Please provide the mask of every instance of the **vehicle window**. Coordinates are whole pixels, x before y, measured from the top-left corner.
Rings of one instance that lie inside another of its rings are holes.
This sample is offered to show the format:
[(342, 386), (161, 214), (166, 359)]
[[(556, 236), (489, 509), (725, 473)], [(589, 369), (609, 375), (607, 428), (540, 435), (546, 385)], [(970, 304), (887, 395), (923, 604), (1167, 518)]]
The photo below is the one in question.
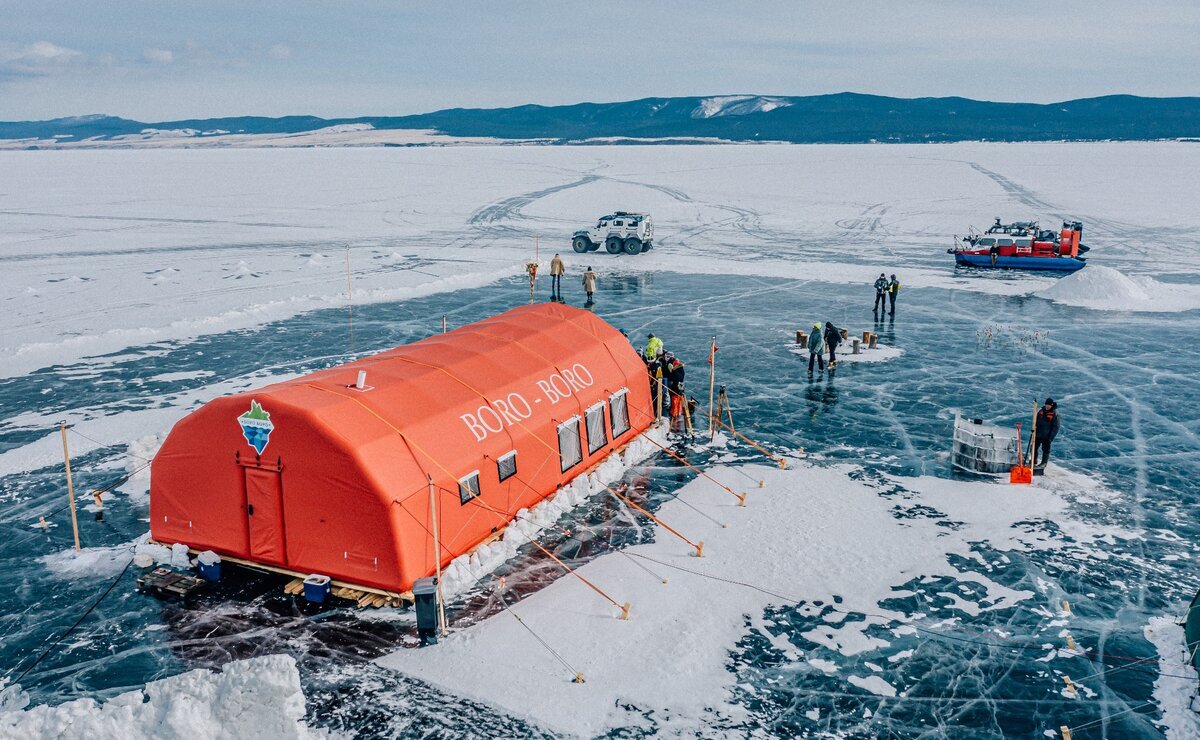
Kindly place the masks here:
[(613, 222), (614, 227), (615, 226), (620, 226), (624, 225), (622, 220), (617, 220)]
[(982, 247), (990, 247), (995, 245), (995, 239), (990, 237), (982, 238), (978, 240), (977, 244)]
[(1013, 246), (1013, 240), (1010, 238), (1001, 238), (997, 240), (997, 245), (1001, 247)]
[(1030, 247), (1032, 243), (1032, 239), (1028, 238), (1024, 238), (1015, 240), (1015, 245), (1019, 247)]

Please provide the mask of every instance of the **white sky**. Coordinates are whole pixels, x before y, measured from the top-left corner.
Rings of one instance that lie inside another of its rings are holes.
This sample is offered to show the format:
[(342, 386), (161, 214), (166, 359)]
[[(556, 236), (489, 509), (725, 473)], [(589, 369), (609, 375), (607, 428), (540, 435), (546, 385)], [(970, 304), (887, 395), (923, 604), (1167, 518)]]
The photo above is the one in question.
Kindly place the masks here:
[(0, 121), (104, 113), (150, 121), (228, 115), (397, 115), (446, 108), (627, 100), (641, 97), (746, 93), (801, 95), (851, 91), (908, 97), (958, 95), (980, 99), (1046, 102), (1114, 93), (1166, 96), (1200, 96), (1200, 3), (1194, 0), (1065, 2), (956, 0), (895, 1), (627, 2), (528, 1), (468, 3), (213, 1), (203, 3), (0, 0)]

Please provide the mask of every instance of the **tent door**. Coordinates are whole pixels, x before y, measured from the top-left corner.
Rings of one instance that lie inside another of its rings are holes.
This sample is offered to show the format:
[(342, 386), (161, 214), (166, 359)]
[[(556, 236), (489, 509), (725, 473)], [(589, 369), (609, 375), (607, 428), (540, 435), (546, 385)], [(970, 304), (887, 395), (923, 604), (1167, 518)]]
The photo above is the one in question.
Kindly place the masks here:
[(276, 469), (252, 467), (243, 467), (244, 472), (249, 540), (249, 550), (253, 559), (280, 565), (287, 563), (284, 537), (283, 508), (281, 470)]

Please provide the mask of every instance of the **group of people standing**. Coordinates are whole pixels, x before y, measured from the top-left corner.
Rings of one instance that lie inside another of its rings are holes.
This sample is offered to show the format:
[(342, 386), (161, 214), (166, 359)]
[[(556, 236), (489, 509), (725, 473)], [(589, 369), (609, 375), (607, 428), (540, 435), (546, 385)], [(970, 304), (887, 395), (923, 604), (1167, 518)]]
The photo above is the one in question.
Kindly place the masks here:
[[(556, 253), (551, 262), (550, 268), (552, 300), (563, 300), (561, 289), (561, 280), (566, 272), (566, 266), (560, 255)], [(596, 290), (598, 275), (589, 265), (582, 276), (582, 283), (586, 296), (587, 303), (593, 302), (593, 295)]]
[(900, 283), (895, 274), (891, 274), (890, 281), (883, 272), (873, 283), (876, 293), (873, 311), (878, 314), (881, 309), (888, 310), (890, 302), (889, 315), (894, 315), (897, 295), (900, 289)]
[(824, 373), (826, 363), (824, 357), (825, 352), (828, 352), (829, 359), (828, 363), (831, 375), (837, 363), (836, 349), (843, 339), (841, 330), (830, 322), (826, 321), (823, 326), (820, 322), (814, 323), (806, 345), (809, 352), (808, 374), (812, 377), (815, 363), (819, 368)]
[(659, 413), (666, 413), (671, 421), (672, 431), (685, 431), (687, 424), (687, 415), (691, 410), (686, 411), (685, 381), (686, 369), (684, 363), (671, 352), (666, 350), (663, 341), (652, 332), (648, 336), (643, 355), (649, 378), (652, 399), (658, 399), (660, 384), (665, 391), (662, 398), (663, 408), (659, 409)]

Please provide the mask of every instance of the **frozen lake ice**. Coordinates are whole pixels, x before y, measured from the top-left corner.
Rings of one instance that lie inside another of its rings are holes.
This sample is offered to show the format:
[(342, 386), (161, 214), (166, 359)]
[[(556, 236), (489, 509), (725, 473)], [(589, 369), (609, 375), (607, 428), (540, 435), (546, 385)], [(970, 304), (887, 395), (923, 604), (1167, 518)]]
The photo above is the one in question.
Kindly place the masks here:
[[(1094, 264), (1184, 291), (1200, 282), (1197, 147), (1164, 143), (835, 147), (630, 147), (194, 152), (4, 152), (5, 192), (0, 195), (0, 282), (9, 319), (0, 338), (0, 523), (3, 540), (0, 670), (15, 677), (120, 573), (129, 543), (146, 528), (147, 459), (175, 420), (210, 397), (344, 361), (350, 356), (346, 306), (346, 245), (353, 275), (355, 353), (370, 353), (465, 323), (529, 300), (520, 266), (539, 236), (543, 263), (557, 248), (576, 275), (586, 261), (602, 274), (594, 311), (639, 338), (652, 329), (688, 362), (691, 391), (698, 396), (708, 338), (718, 336), (720, 381), (728, 386), (739, 427), (782, 454), (805, 449), (808, 461), (863, 485), (861, 519), (894, 522), (897, 547), (943, 529), (946, 546), (902, 575), (880, 568), (888, 589), (848, 608), (848, 632), (890, 643), (847, 655), (814, 631), (835, 618), (819, 607), (852, 596), (853, 573), (823, 591), (785, 573), (752, 573), (795, 600), (755, 605), (703, 673), (730, 687), (701, 700), (711, 724), (638, 698), (606, 731), (820, 733), (912, 736), (970, 726), (973, 735), (1024, 735), (1091, 723), (1112, 735), (1157, 737), (1165, 726), (1154, 684), (1172, 682), (1142, 631), (1153, 617), (1176, 614), (1200, 585), (1197, 567), (1199, 444), (1197, 310), (1092, 310), (1036, 297), (1054, 278), (963, 274), (944, 252), (953, 234), (993, 218), (1081, 218)], [(308, 615), (265, 576), (229, 582), (188, 609), (136, 596), (128, 574), (77, 631), (20, 682), (36, 703), (112, 695), (158, 678), (279, 651), (298, 659), (312, 725), (395, 735), (438, 729), (516, 734), (562, 731), (554, 716), (520, 711), (474, 687), (414, 677), (408, 618), (343, 610)], [(978, 523), (920, 481), (958, 481), (946, 458), (954, 410), (1006, 423), (1027, 418), (1035, 396), (1058, 399), (1065, 423), (1054, 457), (1076, 476), (1007, 529), (1043, 535), (1061, 546), (1019, 547), (1008, 534), (963, 539)], [(599, 499), (544, 540), (571, 563), (611, 569), (615, 550), (657, 542), (654, 530)], [(789, 349), (795, 330), (826, 319), (857, 332), (870, 327), (904, 354), (887, 362), (850, 364), (810, 381)], [(564, 236), (601, 213), (620, 208), (652, 211), (661, 238), (654, 252), (634, 258), (571, 254)], [(56, 422), (72, 422), (77, 488), (84, 492), (136, 470), (98, 522), (84, 511), (83, 542), (108, 549), (72, 559)], [(537, 615), (563, 589), (550, 562), (527, 552), (504, 568), (511, 600)], [(690, 499), (691, 473), (664, 457), (629, 472), (626, 482), (656, 510)], [(483, 587), (451, 609), (452, 618), (485, 641), (500, 606), (493, 590)], [(880, 271), (898, 272), (905, 285), (895, 319), (873, 320), (869, 282)], [(690, 452), (698, 462), (729, 465), (763, 461), (746, 446)], [(801, 516), (794, 533), (833, 552), (840, 540), (806, 528)], [(1058, 656), (1066, 628), (1091, 659)], [(1062, 674), (1080, 681), (1081, 699), (1062, 697)], [(567, 301), (582, 304), (582, 291), (568, 277)], [(893, 614), (895, 623), (872, 624), (867, 612)], [(1057, 612), (1064, 597), (1073, 605), (1068, 626)]]

